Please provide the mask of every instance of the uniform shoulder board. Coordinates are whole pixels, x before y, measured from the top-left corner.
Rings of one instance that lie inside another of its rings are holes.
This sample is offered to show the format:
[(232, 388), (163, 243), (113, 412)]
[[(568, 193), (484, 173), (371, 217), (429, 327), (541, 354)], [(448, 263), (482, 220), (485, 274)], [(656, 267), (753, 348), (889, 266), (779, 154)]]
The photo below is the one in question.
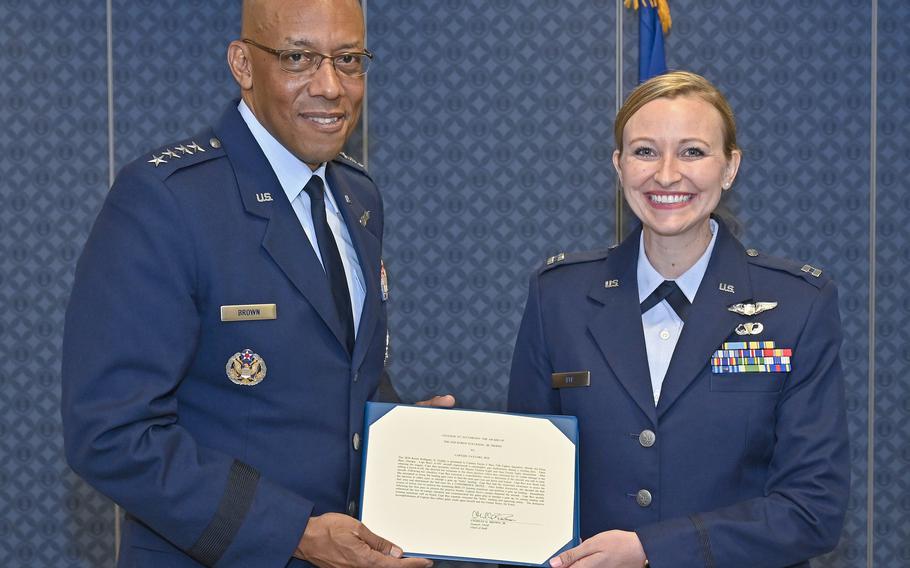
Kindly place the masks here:
[(344, 166), (357, 173), (366, 177), (375, 184), (375, 182), (367, 171), (365, 166), (344, 152), (340, 152), (331, 162)]
[(562, 252), (547, 258), (543, 266), (540, 270), (540, 274), (555, 267), (601, 260), (607, 257), (609, 250), (605, 249), (575, 253), (566, 253)]
[(224, 152), (221, 142), (212, 131), (208, 131), (177, 143), (161, 147), (140, 159), (149, 168), (153, 169), (160, 178), (164, 179), (180, 169), (222, 156)]
[(366, 166), (353, 158), (344, 152), (340, 152), (334, 160), (337, 162), (359, 170), (364, 173), (366, 173)]
[(789, 273), (802, 278), (815, 286), (820, 288), (831, 278), (821, 269), (809, 264), (803, 264), (790, 260), (761, 253), (755, 249), (750, 248), (746, 250), (747, 261), (751, 264)]

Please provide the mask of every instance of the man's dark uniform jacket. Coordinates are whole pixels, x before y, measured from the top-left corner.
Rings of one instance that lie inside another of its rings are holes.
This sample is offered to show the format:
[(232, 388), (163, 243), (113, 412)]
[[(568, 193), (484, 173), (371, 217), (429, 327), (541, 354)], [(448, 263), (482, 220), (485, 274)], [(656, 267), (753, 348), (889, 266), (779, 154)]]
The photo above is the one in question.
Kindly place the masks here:
[[(79, 261), (66, 317), (63, 372), (63, 413), (67, 459), (77, 473), (127, 510), (119, 566), (194, 566), (279, 567), (287, 565), (310, 516), (332, 511), (355, 514), (360, 478), (359, 442), (365, 401), (378, 395), (386, 348), (386, 294), (381, 282), (382, 201), (375, 185), (358, 164), (343, 156), (327, 164), (326, 176), (354, 244), (366, 283), (366, 298), (352, 356), (346, 350), (324, 271), (269, 163), (239, 113), (234, 102), (213, 129), (140, 158), (123, 169), (106, 200)], [(238, 321), (223, 321), (222, 307), (275, 304), (276, 319), (257, 319), (269, 311), (244, 311)], [(235, 382), (244, 352), (252, 380)]]

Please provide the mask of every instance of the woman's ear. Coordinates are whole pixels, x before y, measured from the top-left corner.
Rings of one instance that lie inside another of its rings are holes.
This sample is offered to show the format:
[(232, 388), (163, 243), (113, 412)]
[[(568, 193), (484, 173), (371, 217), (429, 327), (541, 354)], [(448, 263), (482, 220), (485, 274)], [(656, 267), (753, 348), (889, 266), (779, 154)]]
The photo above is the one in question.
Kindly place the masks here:
[(620, 163), (621, 155), (620, 150), (616, 149), (612, 156), (612, 161), (620, 182), (620, 186), (622, 186), (622, 171)]
[(741, 162), (742, 154), (740, 150), (733, 150), (727, 164), (724, 174), (723, 185), (724, 183), (724, 188), (729, 188), (733, 183), (736, 177)]

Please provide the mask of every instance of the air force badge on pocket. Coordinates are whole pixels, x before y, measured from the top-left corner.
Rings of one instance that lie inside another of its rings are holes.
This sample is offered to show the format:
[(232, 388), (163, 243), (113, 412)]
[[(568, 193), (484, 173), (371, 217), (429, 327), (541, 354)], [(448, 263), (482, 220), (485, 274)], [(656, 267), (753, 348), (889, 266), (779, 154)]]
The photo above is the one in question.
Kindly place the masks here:
[(243, 386), (251, 386), (259, 384), (266, 376), (267, 369), (264, 360), (250, 349), (246, 349), (236, 353), (228, 359), (225, 369), (228, 377), (234, 383)]

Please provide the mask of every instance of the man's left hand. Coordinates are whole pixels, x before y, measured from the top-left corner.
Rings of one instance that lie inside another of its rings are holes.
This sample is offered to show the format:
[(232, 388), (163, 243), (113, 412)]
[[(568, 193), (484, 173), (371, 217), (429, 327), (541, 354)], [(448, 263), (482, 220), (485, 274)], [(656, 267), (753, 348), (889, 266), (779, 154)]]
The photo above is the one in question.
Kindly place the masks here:
[(421, 401), (414, 403), (418, 406), (449, 408), (454, 407), (456, 401), (453, 395), (448, 394), (444, 395), (435, 396), (427, 400)]

